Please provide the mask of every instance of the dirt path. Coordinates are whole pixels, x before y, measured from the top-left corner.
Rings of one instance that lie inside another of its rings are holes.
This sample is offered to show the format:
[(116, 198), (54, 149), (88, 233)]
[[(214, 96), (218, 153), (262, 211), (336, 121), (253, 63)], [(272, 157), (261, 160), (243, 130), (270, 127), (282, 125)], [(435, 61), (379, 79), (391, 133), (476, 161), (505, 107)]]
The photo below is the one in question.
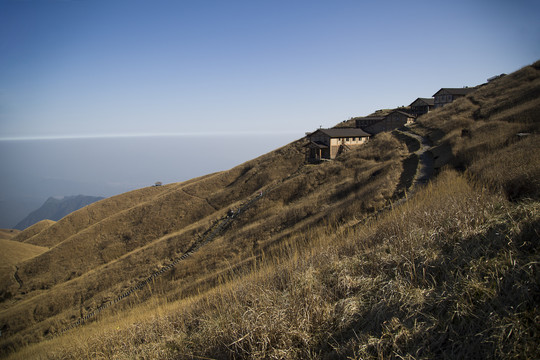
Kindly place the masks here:
[(15, 279), (19, 285), (19, 289), (22, 288), (23, 284), (21, 279), (20, 278), (18, 274), (18, 270), (19, 270), (17, 266), (15, 266), (14, 279), (15, 277)]
[(434, 162), (432, 153), (430, 151), (431, 149), (431, 145), (427, 139), (419, 135), (414, 133), (409, 130), (403, 131), (398, 129), (396, 132), (403, 135), (416, 140), (420, 145), (418, 149), (413, 154), (418, 157), (418, 162), (416, 168), (416, 172), (412, 178), (412, 182), (409, 191), (415, 191), (419, 185), (425, 184), (430, 180), (433, 175), (434, 169)]

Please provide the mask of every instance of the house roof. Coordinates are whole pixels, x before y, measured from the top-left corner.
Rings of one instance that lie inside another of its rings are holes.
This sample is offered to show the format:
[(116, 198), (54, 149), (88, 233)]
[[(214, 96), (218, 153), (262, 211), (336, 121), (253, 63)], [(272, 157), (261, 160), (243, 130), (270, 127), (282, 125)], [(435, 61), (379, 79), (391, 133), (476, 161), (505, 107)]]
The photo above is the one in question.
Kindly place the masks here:
[[(368, 116), (366, 117), (356, 118), (356, 126), (359, 128), (365, 128), (365, 127), (373, 125), (375, 123), (377, 123), (384, 120), (387, 117), (385, 116)], [(360, 121), (364, 122), (365, 125), (367, 122), (367, 125), (360, 126), (359, 123)]]
[(304, 147), (308, 147), (315, 148), (324, 149), (328, 148), (328, 146), (319, 142), (310, 141), (308, 144), (304, 145)]
[(386, 117), (384, 116), (367, 116), (365, 117), (358, 117), (354, 119), (357, 120), (362, 120), (377, 121), (382, 120)]
[(416, 100), (412, 102), (409, 106), (424, 106), (422, 105), (434, 106), (434, 98), (417, 98)]
[(333, 128), (329, 129), (319, 129), (309, 135), (313, 136), (315, 133), (320, 132), (332, 138), (353, 137), (367, 137), (372, 136), (368, 133), (367, 133), (361, 129), (357, 128)]
[(464, 96), (475, 90), (475, 88), (473, 87), (466, 87), (462, 88), (442, 88), (437, 92), (433, 95), (433, 97), (437, 96), (440, 93), (444, 93), (454, 95), (460, 95)]
[(388, 113), (387, 117), (392, 114), (394, 113), (398, 113), (408, 117), (415, 117), (415, 116), (409, 113), (403, 111), (397, 110), (392, 111), (389, 115)]

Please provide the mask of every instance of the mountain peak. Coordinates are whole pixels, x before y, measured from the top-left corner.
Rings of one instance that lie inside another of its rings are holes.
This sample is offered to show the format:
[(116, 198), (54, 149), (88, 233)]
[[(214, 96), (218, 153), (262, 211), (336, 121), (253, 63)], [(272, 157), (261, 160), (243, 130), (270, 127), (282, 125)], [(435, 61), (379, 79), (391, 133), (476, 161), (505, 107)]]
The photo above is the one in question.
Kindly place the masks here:
[(14, 228), (19, 230), (23, 230), (28, 227), (42, 220), (48, 219), (49, 220), (57, 221), (70, 213), (90, 204), (103, 199), (103, 197), (80, 195), (75, 195), (73, 196), (53, 196), (48, 198), (41, 207), (31, 213), (17, 224)]

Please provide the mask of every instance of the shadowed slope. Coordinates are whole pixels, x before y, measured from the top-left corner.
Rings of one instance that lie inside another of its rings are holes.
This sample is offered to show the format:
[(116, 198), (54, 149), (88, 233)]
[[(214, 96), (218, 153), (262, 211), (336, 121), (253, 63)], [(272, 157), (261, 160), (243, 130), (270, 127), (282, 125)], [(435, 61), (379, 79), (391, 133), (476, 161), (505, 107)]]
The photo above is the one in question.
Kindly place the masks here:
[[(20, 265), (19, 273), (22, 280), (21, 299), (7, 311), (0, 313), (0, 318), (8, 323), (10, 331), (39, 335), (63, 326), (66, 318), (74, 319), (91, 311), (144, 278), (179, 254), (187, 250), (214, 220), (224, 215), (229, 208), (235, 208), (249, 197), (274, 184), (273, 190), (238, 219), (227, 233), (199, 251), (155, 285), (171, 299), (186, 296), (196, 290), (192, 285), (198, 283), (199, 289), (214, 285), (219, 273), (233, 264), (241, 264), (248, 258), (278, 244), (292, 235), (308, 228), (322, 226), (329, 221), (341, 221), (357, 216), (370, 209), (383, 206), (391, 196), (401, 171), (400, 158), (406, 148), (388, 134), (382, 134), (367, 147), (346, 154), (336, 162), (303, 168), (295, 177), (283, 182), (278, 182), (298, 170), (304, 162), (303, 141), (296, 142), (227, 171), (183, 183), (139, 190), (99, 202), (72, 214), (46, 230), (31, 238), (32, 242), (54, 244), (49, 251)], [(144, 193), (155, 191), (154, 196), (146, 196), (139, 202), (131, 201), (128, 206), (116, 206), (122, 209), (96, 221), (97, 216), (83, 216), (97, 212), (96, 207), (106, 208), (109, 201), (119, 204), (124, 195), (133, 200), (139, 191)], [(72, 235), (61, 238), (50, 238), (54, 234), (68, 234), (85, 221), (88, 225)], [(70, 231), (62, 229), (65, 223)], [(141, 300), (148, 296), (141, 293)]]
[[(406, 160), (418, 147), (410, 142), (408, 147), (390, 134), (380, 133), (369, 143), (318, 166), (305, 165), (301, 140), (230, 170), (159, 189), (140, 189), (143, 199), (137, 201), (138, 191), (116, 197), (116, 209), (99, 212), (90, 217), (79, 211), (38, 234), (33, 240), (50, 244), (50, 251), (21, 264), (22, 291), (0, 316), (6, 336), (0, 344), (5, 351), (54, 333), (130, 288), (194, 244), (213, 222), (262, 190), (273, 188), (231, 224), (228, 230), (133, 297), (102, 314), (99, 327), (82, 327), (54, 342), (57, 357), (118, 357), (177, 358), (182, 356), (260, 358), (358, 357), (384, 358), (393, 356), (435, 358), (450, 353), (450, 357), (512, 356), (531, 357), (537, 344), (534, 325), (539, 316), (534, 300), (538, 295), (538, 180), (538, 159), (526, 155), (537, 153), (538, 126), (536, 89), (540, 89), (538, 66), (532, 66), (479, 88), (464, 98), (424, 116), (411, 130), (431, 139), (434, 147), (430, 149), (435, 170), (449, 164), (477, 179), (451, 171), (415, 194), (412, 203), (406, 197), (392, 204), (392, 197), (419, 175)], [(129, 309), (150, 298), (159, 298), (171, 304), (135, 319)], [(501, 189), (513, 201), (529, 198), (530, 203), (515, 205), (485, 188)], [(88, 334), (88, 343), (71, 345), (79, 334)], [(524, 187), (512, 194), (513, 184), (523, 180)], [(520, 131), (530, 135), (516, 137)]]
[(430, 137), (434, 144), (433, 152), (436, 169), (448, 164), (458, 169), (465, 169), (481, 178), (486, 182), (504, 191), (510, 199), (519, 199), (525, 197), (539, 198), (540, 176), (540, 140), (539, 130), (540, 98), (540, 61), (516, 72), (500, 78), (482, 86), (474, 92), (456, 101), (450, 105), (429, 113), (419, 119), (417, 131)]

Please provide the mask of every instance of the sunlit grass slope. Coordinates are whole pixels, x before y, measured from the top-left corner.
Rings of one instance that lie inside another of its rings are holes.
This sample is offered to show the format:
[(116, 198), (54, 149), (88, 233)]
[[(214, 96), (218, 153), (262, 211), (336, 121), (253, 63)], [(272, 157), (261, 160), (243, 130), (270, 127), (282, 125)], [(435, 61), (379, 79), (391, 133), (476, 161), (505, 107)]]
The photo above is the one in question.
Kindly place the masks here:
[(9, 240), (13, 238), (14, 236), (18, 235), (20, 231), (15, 229), (0, 229), (0, 239), (5, 240), (3, 239)]
[[(439, 173), (431, 183), (400, 200), (395, 196), (417, 163), (409, 161), (418, 145), (402, 134), (380, 133), (365, 146), (349, 152), (332, 162), (304, 166), (304, 142), (298, 141), (232, 169), (182, 183), (139, 190), (99, 202), (72, 214), (27, 240), (50, 248), (47, 252), (19, 264), (20, 290), (0, 312), (3, 354), (17, 350), (13, 358), (161, 358), (282, 358), (286, 359), (329, 358), (538, 358), (540, 311), (540, 253), (539, 153), (540, 67), (538, 63), (484, 85), (466, 97), (422, 117), (411, 130), (429, 139), (433, 145), (429, 155)], [(51, 340), (49, 335), (111, 299), (187, 249), (210, 224), (249, 197), (269, 188), (273, 189), (239, 217), (227, 231), (133, 297), (100, 314), (99, 319)], [(26, 348), (21, 345), (40, 342)]]
[(175, 302), (160, 300), (121, 314), (104, 316), (100, 321), (57, 339), (27, 349), (19, 354), (23, 358), (31, 354), (48, 354), (54, 358), (155, 358), (166, 359), (189, 358), (342, 358), (378, 359), (383, 358), (534, 358), (538, 353), (538, 282), (532, 282), (538, 272), (538, 225), (540, 221), (540, 207), (537, 202), (510, 203), (501, 195), (488, 191), (478, 183), (454, 172), (444, 172), (435, 183), (419, 191), (407, 202), (356, 228), (329, 227), (306, 233), (295, 245), (284, 246), (280, 256), (254, 265), (249, 273), (229, 273), (223, 284), (204, 294)]
[(5, 265), (11, 266), (26, 260), (34, 257), (46, 251), (47, 248), (29, 244), (20, 243), (20, 242), (7, 239), (0, 239), (0, 264)]
[[(272, 190), (252, 208), (240, 217), (227, 232), (169, 273), (156, 284), (157, 291), (166, 294), (171, 301), (215, 286), (224, 272), (232, 267), (240, 269), (250, 266), (250, 261), (259, 258), (290, 237), (312, 228), (323, 227), (330, 223), (361, 217), (377, 208), (383, 207), (390, 199), (399, 180), (402, 156), (406, 155), (406, 148), (388, 133), (373, 140), (369, 146), (347, 154), (337, 161), (316, 166), (304, 166), (304, 141), (298, 141), (227, 171), (177, 184), (142, 189), (98, 202), (76, 212), (27, 239), (27, 243), (43, 244), (50, 247), (49, 251), (19, 265), (19, 275), (23, 286), (7, 310), (0, 312), (0, 319), (7, 324), (7, 347), (36, 340), (58, 330), (117, 295), (188, 249), (208, 227), (214, 221), (249, 197), (273, 185)], [(138, 300), (143, 300), (150, 294), (142, 292)], [(295, 177), (279, 182), (295, 172)]]
[[(0, 239), (0, 299), (2, 300), (0, 303), (0, 310), (9, 306), (5, 300), (10, 298), (17, 292), (20, 287), (15, 276), (17, 269), (16, 265), (24, 261), (32, 258), (48, 250), (47, 248), (15, 241), (8, 239)], [(6, 233), (10, 233), (8, 230)]]
[(35, 224), (17, 233), (15, 237), (13, 237), (13, 240), (21, 242), (25, 242), (32, 238), (34, 236), (38, 234), (42, 231), (55, 224), (55, 221), (46, 219), (38, 222)]

